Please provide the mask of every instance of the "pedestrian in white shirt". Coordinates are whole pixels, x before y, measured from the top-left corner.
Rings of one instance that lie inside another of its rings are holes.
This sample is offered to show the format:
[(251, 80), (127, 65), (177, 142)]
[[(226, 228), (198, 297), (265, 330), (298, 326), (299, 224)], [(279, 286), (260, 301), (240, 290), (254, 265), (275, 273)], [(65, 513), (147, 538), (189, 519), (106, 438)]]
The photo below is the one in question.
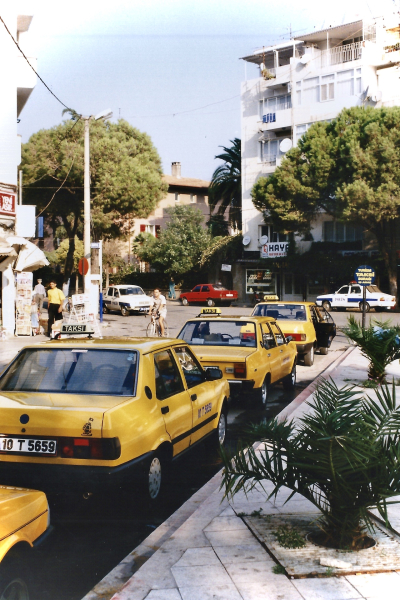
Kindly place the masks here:
[(38, 312), (41, 314), (42, 311), (44, 298), (46, 297), (46, 292), (45, 288), (42, 284), (42, 279), (38, 279), (37, 284), (34, 288), (33, 292), (33, 296), (38, 307)]
[(167, 310), (166, 304), (166, 300), (165, 296), (161, 294), (160, 290), (157, 287), (153, 292), (153, 305), (151, 310), (151, 314), (159, 314), (159, 322), (161, 331), (161, 335), (164, 336), (164, 322), (166, 318)]

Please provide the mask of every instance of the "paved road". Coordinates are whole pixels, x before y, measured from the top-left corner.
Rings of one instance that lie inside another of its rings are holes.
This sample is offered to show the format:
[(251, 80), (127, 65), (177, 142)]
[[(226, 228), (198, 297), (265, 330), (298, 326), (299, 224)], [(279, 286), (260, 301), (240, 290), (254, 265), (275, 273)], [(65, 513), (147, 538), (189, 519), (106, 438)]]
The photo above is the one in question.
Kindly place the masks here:
[[(63, 503), (52, 507), (52, 522), (55, 528), (53, 534), (41, 551), (36, 567), (37, 579), (40, 584), (41, 593), (40, 600), (79, 600), (123, 558), (219, 470), (220, 464), (219, 454), (204, 445), (193, 455), (182, 460), (170, 494), (166, 502), (156, 510), (150, 510), (127, 493), (114, 494), (108, 490), (102, 497), (85, 501), (79, 498), (68, 499)], [(229, 432), (228, 443), (232, 448), (250, 422), (259, 422), (278, 413), (322, 371), (349, 346), (345, 336), (339, 331), (327, 356), (316, 355), (313, 367), (298, 366), (298, 382), (295, 392), (289, 394), (279, 385), (272, 389), (267, 413), (248, 406), (243, 398), (232, 406), (228, 420)], [(105, 315), (104, 335), (131, 336), (143, 336), (149, 319), (143, 316), (123, 316), (116, 314)], [(200, 307), (183, 307), (173, 302), (168, 304), (168, 320), (171, 336), (175, 337), (186, 320), (200, 313)], [(47, 339), (42, 338), (20, 338), (0, 343), (0, 365), (6, 363), (19, 348), (26, 344)], [(250, 315), (251, 308), (223, 308), (224, 315)], [(345, 325), (347, 317), (346, 313), (332, 313), (339, 327)], [(393, 321), (400, 322), (400, 315), (392, 314)], [(369, 318), (381, 317), (370, 313)]]

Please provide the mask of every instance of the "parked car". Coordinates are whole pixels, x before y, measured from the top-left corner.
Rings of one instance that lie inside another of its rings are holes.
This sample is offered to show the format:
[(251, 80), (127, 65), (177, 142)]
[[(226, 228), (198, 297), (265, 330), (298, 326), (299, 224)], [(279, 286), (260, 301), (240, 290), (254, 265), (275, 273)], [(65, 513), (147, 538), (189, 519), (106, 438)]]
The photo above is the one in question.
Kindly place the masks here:
[(29, 568), (29, 556), (44, 537), (50, 525), (50, 513), (46, 495), (40, 491), (11, 487), (2, 486), (0, 488), (0, 511), (1, 515), (0, 530), (0, 598), (6, 600), (33, 600)]
[(220, 309), (204, 309), (199, 316), (187, 321), (177, 337), (194, 347), (204, 368), (220, 367), (225, 379), (229, 382), (232, 395), (240, 392), (251, 393), (264, 408), (267, 404), (268, 391), (271, 384), (282, 382), (285, 389), (293, 390), (296, 380), (296, 370), (297, 352), (295, 343), (285, 337), (274, 319), (242, 316), (225, 317), (220, 314)]
[(157, 500), (163, 486), (165, 473), (178, 456), (207, 437), (212, 438), (215, 444), (223, 444), (225, 439), (229, 393), (229, 386), (218, 369), (206, 372), (189, 346), (181, 340), (162, 338), (116, 338), (94, 339), (71, 338), (51, 341), (23, 348), (0, 377), (0, 480), (9, 485), (36, 485), (45, 491), (64, 490), (87, 494), (102, 491), (109, 482), (114, 488), (135, 486), (134, 493), (142, 489), (150, 500)]
[(117, 285), (109, 287), (103, 297), (103, 313), (107, 313), (113, 311), (120, 311), (123, 316), (127, 315), (131, 312), (147, 313), (152, 305), (153, 303), (153, 298), (147, 296), (141, 287), (134, 285)]
[[(363, 291), (361, 286), (356, 283), (352, 283), (341, 287), (336, 293), (322, 295), (317, 297), (316, 302), (317, 306), (322, 306), (327, 310), (335, 309), (339, 311), (343, 311), (347, 308), (356, 308), (363, 309)], [(396, 304), (396, 298), (392, 295), (381, 292), (376, 285), (371, 285), (366, 287), (366, 297), (365, 308), (367, 313), (373, 307), (377, 313), (387, 310), (394, 309)]]
[(230, 306), (232, 302), (238, 298), (238, 292), (235, 290), (228, 290), (220, 285), (216, 284), (201, 284), (194, 287), (191, 292), (184, 293), (180, 295), (180, 300), (184, 306), (195, 303), (205, 303), (209, 306), (214, 306), (218, 304), (226, 306)]
[(332, 341), (336, 334), (336, 326), (330, 314), (322, 307), (317, 307), (314, 302), (299, 302), (293, 301), (281, 302), (275, 301), (273, 302), (264, 302), (260, 303), (256, 306), (251, 314), (254, 316), (267, 316), (275, 319), (286, 337), (290, 336), (295, 341), (299, 358), (304, 360), (305, 366), (312, 366), (314, 361), (314, 354), (315, 350), (319, 350), (320, 354), (327, 354)]

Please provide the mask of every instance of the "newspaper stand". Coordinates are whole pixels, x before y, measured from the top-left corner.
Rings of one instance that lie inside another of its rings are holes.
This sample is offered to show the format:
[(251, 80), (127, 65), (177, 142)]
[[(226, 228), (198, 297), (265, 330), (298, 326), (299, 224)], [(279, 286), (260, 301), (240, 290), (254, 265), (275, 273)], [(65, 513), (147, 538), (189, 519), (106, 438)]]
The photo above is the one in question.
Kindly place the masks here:
[(102, 338), (102, 334), (98, 320), (95, 315), (90, 309), (89, 294), (76, 294), (71, 297), (70, 312), (63, 312), (63, 318), (62, 325), (80, 325), (87, 324), (91, 326), (95, 335)]

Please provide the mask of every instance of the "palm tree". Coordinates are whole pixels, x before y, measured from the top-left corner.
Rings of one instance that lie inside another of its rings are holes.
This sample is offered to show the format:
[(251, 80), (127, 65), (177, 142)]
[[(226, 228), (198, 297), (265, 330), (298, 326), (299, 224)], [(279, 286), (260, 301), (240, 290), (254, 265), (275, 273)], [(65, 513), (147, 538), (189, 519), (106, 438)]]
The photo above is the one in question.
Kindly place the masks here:
[(224, 164), (220, 165), (213, 173), (209, 190), (209, 204), (212, 211), (216, 211), (216, 214), (223, 216), (228, 209), (228, 220), (230, 225), (234, 228), (240, 230), (242, 226), (241, 209), (241, 140), (237, 138), (231, 141), (232, 145), (230, 148), (222, 147), (224, 152), (214, 157), (217, 159), (224, 160)]

